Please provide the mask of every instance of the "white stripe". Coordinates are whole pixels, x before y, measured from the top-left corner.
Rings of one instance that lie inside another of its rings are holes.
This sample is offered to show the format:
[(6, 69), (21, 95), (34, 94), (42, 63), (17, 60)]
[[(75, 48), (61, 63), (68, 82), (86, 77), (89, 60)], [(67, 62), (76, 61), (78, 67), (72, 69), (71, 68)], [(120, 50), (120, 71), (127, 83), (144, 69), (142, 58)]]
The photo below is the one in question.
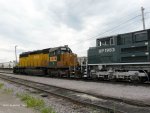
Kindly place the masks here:
[(150, 62), (138, 62), (136, 63), (107, 63), (95, 64), (87, 64), (90, 65), (127, 65), (138, 64), (142, 65), (143, 64), (150, 64)]

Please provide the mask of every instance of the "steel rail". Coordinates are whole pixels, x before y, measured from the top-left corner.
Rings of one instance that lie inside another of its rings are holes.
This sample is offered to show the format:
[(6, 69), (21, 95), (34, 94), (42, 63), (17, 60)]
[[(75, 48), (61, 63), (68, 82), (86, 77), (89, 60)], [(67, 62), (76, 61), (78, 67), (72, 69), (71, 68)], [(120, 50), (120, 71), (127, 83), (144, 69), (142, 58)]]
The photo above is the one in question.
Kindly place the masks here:
[[(150, 82), (138, 83), (134, 83), (127, 81), (115, 81), (103, 80), (99, 80), (85, 79), (81, 78), (83, 79), (78, 78), (80, 79), (76, 78), (73, 78), (75, 79), (71, 78), (59, 77), (60, 78), (56, 77), (52, 77), (55, 78), (61, 79), (65, 79), (69, 80), (67, 79), (72, 80), (78, 80), (88, 82), (93, 82), (102, 83), (115, 84), (127, 85), (132, 86), (141, 86), (150, 87)], [(1, 73), (10, 74), (15, 74), (12, 72), (1, 72), (0, 70), (0, 75)], [(40, 76), (44, 77), (48, 77), (46, 74), (45, 76), (43, 75), (39, 76), (42, 77)], [(33, 76), (33, 75), (27, 75), (29, 76)], [(19, 74), (22, 75), (24, 74)], [(35, 76), (37, 75), (34, 75), (34, 77)]]
[[(8, 81), (13, 82), (13, 83), (22, 85), (28, 87), (44, 92), (50, 94), (64, 98), (65, 98), (71, 101), (85, 105), (91, 106), (105, 110), (111, 112), (109, 113), (114, 113), (114, 109), (113, 107), (109, 107), (95, 103), (93, 103), (89, 100), (84, 100), (83, 98), (83, 100), (80, 98), (76, 98), (76, 96), (71, 96), (74, 94), (86, 94), (82, 92), (81, 92), (68, 89), (55, 86), (53, 86), (41, 83), (35, 82), (28, 80), (26, 80), (18, 78), (7, 76), (3, 76), (5, 75), (0, 74), (0, 78), (5, 80)], [(115, 108), (115, 113), (127, 113), (124, 111), (122, 111)], [(69, 95), (70, 94), (72, 95)]]

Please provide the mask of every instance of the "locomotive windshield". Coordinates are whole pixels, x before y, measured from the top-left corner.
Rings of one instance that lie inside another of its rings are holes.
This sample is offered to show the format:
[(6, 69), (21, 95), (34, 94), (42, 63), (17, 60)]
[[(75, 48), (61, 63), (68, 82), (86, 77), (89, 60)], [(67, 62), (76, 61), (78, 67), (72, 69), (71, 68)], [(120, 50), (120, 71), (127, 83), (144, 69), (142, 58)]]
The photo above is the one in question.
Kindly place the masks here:
[(114, 41), (114, 37), (106, 37), (108, 38), (98, 39), (97, 40), (97, 46), (105, 46), (114, 45), (115, 44)]
[(134, 36), (134, 40), (133, 38), (134, 42), (138, 42), (147, 41), (148, 39), (147, 32), (145, 31), (143, 32), (135, 33)]
[(64, 47), (59, 50), (61, 50), (61, 54), (66, 53), (71, 53), (73, 52), (69, 49), (71, 48), (66, 48)]

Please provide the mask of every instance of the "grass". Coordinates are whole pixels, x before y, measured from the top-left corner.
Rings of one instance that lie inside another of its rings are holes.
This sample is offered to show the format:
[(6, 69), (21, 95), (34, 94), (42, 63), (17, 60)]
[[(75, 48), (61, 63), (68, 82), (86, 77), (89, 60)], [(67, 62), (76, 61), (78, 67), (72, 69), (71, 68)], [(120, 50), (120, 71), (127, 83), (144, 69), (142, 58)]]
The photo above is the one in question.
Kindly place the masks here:
[(6, 88), (4, 90), (5, 93), (10, 94), (14, 91), (12, 90), (14, 89)]
[(9, 88), (4, 88), (4, 83), (0, 83), (0, 89), (3, 89), (4, 93), (11, 94), (13, 91), (13, 89)]
[(45, 104), (43, 100), (38, 98), (33, 97), (28, 94), (21, 94), (20, 96), (21, 100), (25, 102), (27, 105), (27, 107), (36, 108), (41, 108), (45, 106)]
[(28, 107), (33, 108), (40, 111), (42, 113), (57, 113), (50, 107), (46, 107), (46, 105), (44, 101), (44, 100), (31, 96), (28, 94), (17, 94), (17, 96), (19, 96), (21, 100), (25, 102), (27, 106)]
[(40, 110), (41, 112), (42, 113), (56, 113), (52, 108), (48, 107), (45, 107)]
[(37, 108), (35, 107), (40, 108), (44, 107), (44, 103), (45, 104), (43, 100), (35, 98), (36, 97), (31, 97), (27, 100), (26, 101), (27, 107), (32, 107)]
[(1, 90), (4, 86), (4, 84), (2, 83), (0, 83), (0, 88)]
[(4, 88), (4, 83), (0, 83), (0, 89), (3, 89), (4, 93), (8, 93), (9, 94), (13, 92), (13, 89), (9, 88)]

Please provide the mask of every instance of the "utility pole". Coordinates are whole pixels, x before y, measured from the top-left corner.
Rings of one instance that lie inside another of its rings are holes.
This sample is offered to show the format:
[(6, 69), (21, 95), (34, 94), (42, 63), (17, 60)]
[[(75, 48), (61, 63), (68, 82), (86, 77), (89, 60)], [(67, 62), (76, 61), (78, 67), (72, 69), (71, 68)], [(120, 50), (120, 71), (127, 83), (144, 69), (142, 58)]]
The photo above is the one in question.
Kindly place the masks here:
[(143, 26), (143, 30), (145, 30), (145, 24), (144, 11), (145, 9), (142, 7), (141, 6), (142, 18)]
[(17, 65), (17, 53), (16, 48), (17, 50), (17, 45), (15, 45), (15, 53), (16, 63)]

